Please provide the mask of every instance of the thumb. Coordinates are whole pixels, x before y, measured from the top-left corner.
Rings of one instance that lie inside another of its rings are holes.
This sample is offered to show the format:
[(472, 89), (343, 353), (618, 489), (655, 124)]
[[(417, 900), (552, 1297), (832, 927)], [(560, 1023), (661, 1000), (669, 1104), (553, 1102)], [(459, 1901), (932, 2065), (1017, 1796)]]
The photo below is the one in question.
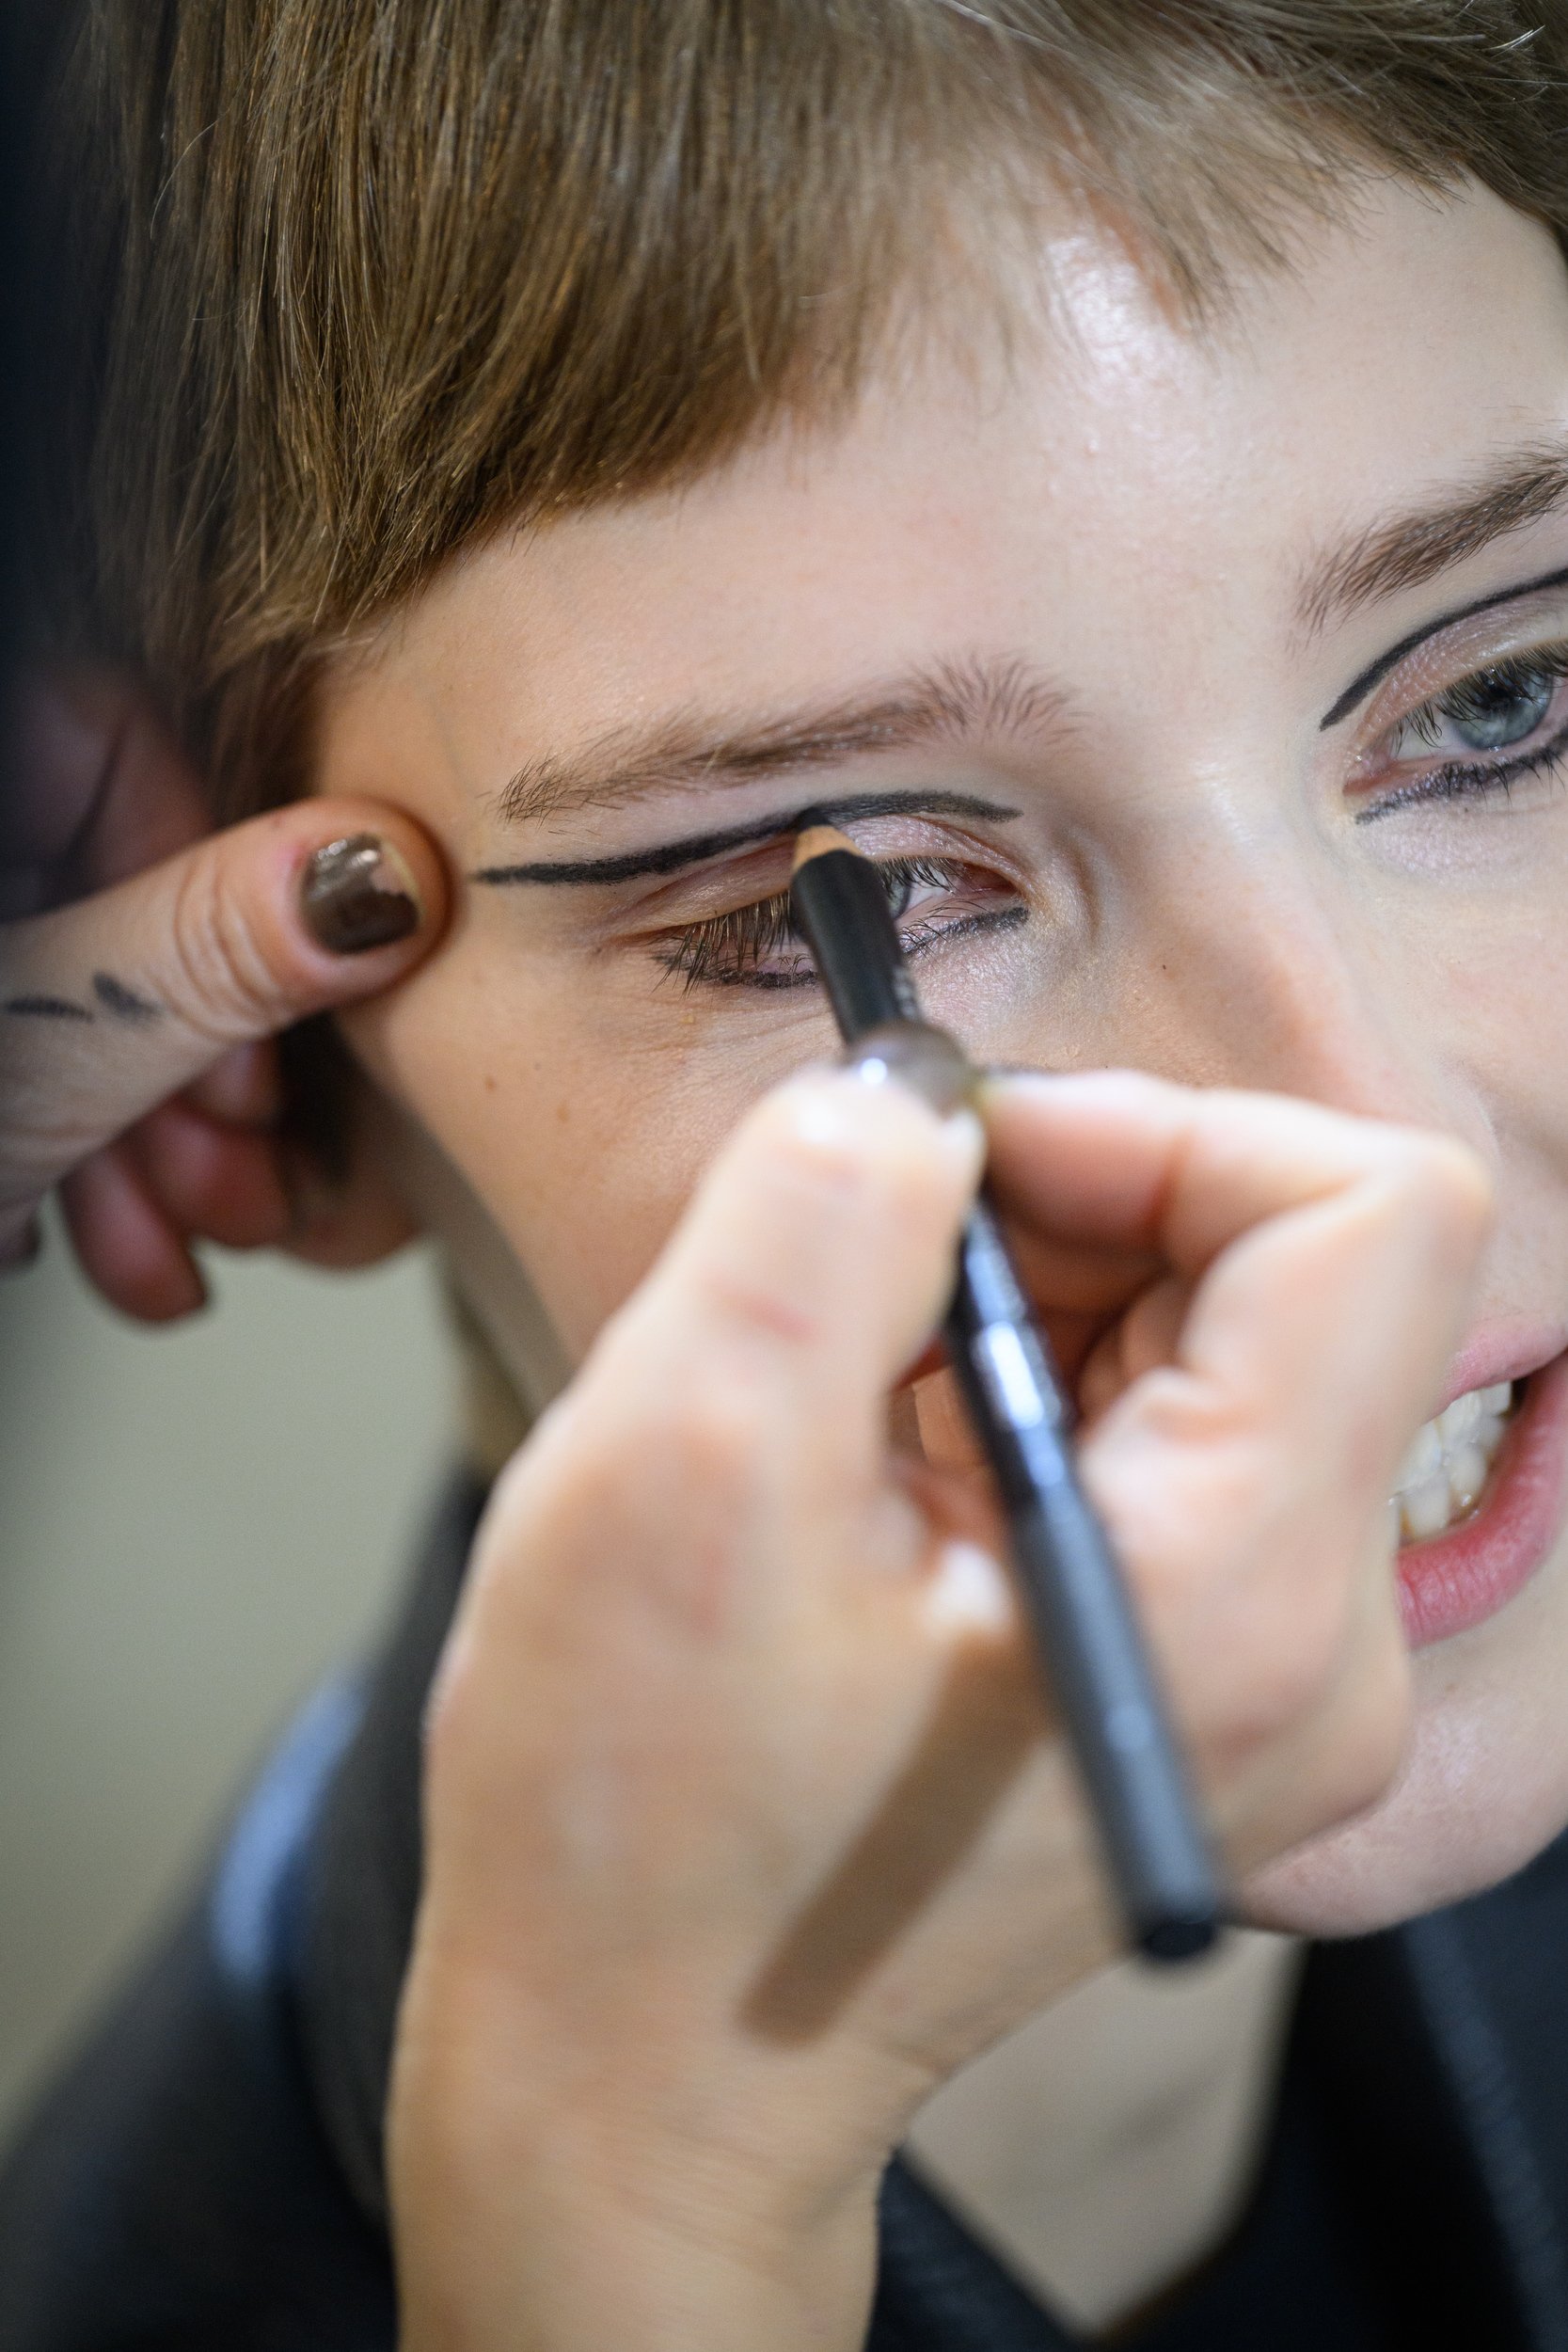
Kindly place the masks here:
[(55, 1183), (238, 1044), (263, 1039), (308, 1015), (366, 997), (405, 976), (439, 936), (447, 911), (443, 866), (431, 842), (404, 815), (369, 800), (321, 800), (293, 804), (207, 838), (133, 879), (59, 911), (0, 930), (0, 1237), (23, 1221)]

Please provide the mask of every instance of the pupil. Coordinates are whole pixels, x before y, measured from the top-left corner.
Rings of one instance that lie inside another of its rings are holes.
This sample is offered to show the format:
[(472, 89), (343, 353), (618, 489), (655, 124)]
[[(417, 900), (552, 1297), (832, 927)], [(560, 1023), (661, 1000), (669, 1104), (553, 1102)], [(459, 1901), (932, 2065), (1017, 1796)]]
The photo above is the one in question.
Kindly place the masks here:
[(1553, 697), (1555, 680), (1544, 674), (1512, 669), (1485, 672), (1445, 699), (1444, 707), (1463, 743), (1475, 750), (1491, 750), (1517, 742), (1533, 731), (1546, 714)]

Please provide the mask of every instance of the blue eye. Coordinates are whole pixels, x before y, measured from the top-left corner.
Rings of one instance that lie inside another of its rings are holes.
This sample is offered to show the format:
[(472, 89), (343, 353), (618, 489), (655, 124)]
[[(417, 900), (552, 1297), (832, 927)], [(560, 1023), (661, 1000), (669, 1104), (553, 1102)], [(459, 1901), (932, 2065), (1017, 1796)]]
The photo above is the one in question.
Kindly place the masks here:
[(1404, 780), (1356, 810), (1355, 822), (1365, 825), (1424, 803), (1508, 802), (1515, 786), (1529, 776), (1557, 777), (1568, 745), (1561, 687), (1568, 675), (1568, 644), (1559, 644), (1475, 671), (1400, 719), (1382, 739), (1374, 754), (1382, 776), (1405, 771)]
[(1387, 744), (1391, 757), (1400, 758), (1433, 751), (1452, 756), (1497, 751), (1522, 742), (1539, 727), (1549, 713), (1562, 673), (1561, 660), (1530, 656), (1476, 672), (1408, 715), (1396, 727)]
[(1557, 681), (1554, 676), (1520, 664), (1477, 674), (1441, 699), (1436, 707), (1449, 719), (1463, 745), (1473, 750), (1492, 750), (1522, 740), (1542, 722), (1550, 707)]
[(879, 870), (890, 910), (895, 921), (901, 919), (909, 910), (917, 882), (925, 878), (916, 870), (918, 865), (927, 865), (925, 861), (901, 860), (883, 863)]

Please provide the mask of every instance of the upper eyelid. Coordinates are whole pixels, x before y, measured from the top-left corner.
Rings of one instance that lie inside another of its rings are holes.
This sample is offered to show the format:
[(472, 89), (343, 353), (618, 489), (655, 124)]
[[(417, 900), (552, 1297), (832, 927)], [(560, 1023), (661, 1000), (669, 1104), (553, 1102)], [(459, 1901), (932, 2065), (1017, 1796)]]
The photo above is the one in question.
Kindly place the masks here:
[[(1412, 680), (1402, 690), (1396, 679), (1387, 691), (1402, 698), (1381, 712), (1376, 699), (1366, 716), (1370, 750), (1374, 750), (1390, 733), (1484, 673), (1549, 654), (1560, 653), (1568, 669), (1568, 602), (1540, 615), (1541, 634), (1533, 637), (1523, 633), (1517, 642), (1499, 644), (1489, 649), (1480, 645), (1464, 648), (1464, 658), (1445, 674), (1418, 682)], [(1516, 626), (1525, 632), (1529, 624), (1522, 619)]]
[(1568, 566), (1513, 585), (1435, 618), (1391, 647), (1354, 678), (1319, 723), (1319, 732), (1324, 732), (1354, 714), (1384, 679), (1402, 660), (1448, 630), (1492, 610), (1568, 585)]
[(1463, 671), (1394, 716), (1381, 732), (1386, 736), (1426, 713), (1440, 711), (1445, 702), (1485, 675), (1513, 666), (1522, 667), (1545, 653), (1559, 653), (1562, 660), (1553, 667), (1560, 681), (1568, 670), (1568, 641), (1554, 640), (1539, 647), (1524, 648), (1499, 656), (1495, 661), (1479, 663)]
[[(648, 937), (659, 932), (671, 935), (788, 895), (788, 865), (776, 866), (777, 881), (739, 884), (734, 880), (735, 868), (767, 857), (770, 864), (780, 843), (760, 844), (736, 858), (717, 861), (694, 874), (675, 875), (660, 880), (659, 886), (607, 918), (615, 928), (629, 927)], [(942, 837), (887, 848), (863, 846), (874, 864), (883, 867), (915, 865), (943, 866), (955, 874), (962, 868), (994, 867), (1014, 886), (1022, 886), (1024, 874), (1015, 849), (1008, 847), (944, 828)]]
[[(671, 923), (647, 940), (655, 960), (671, 977), (679, 977), (684, 969), (687, 986), (724, 983), (739, 975), (695, 971), (686, 959), (702, 951), (728, 928), (741, 934), (749, 925), (761, 933), (790, 913), (790, 898), (787, 890), (681, 923)], [(966, 860), (913, 852), (877, 859), (873, 862), (882, 868), (919, 867), (949, 869), (942, 879), (948, 881), (964, 870)], [(739, 936), (728, 943), (738, 954), (747, 943)], [(807, 958), (805, 977), (815, 979), (815, 970)], [(760, 977), (760, 966), (756, 985), (769, 984)]]
[[(759, 897), (742, 899), (734, 906), (714, 909), (709, 914), (693, 914), (685, 919), (675, 918), (659, 928), (673, 934), (698, 930), (708, 924), (721, 924), (735, 917), (788, 904), (790, 896), (787, 885), (782, 889), (767, 891)], [(878, 869), (910, 867), (946, 868), (949, 876), (961, 872), (968, 860), (927, 851), (910, 851), (871, 858)]]
[(676, 876), (737, 849), (764, 849), (788, 839), (809, 818), (841, 824), (896, 817), (968, 816), (989, 823), (1010, 823), (1023, 812), (980, 795), (934, 788), (841, 794), (823, 793), (800, 808), (743, 824), (599, 859), (546, 861), (479, 868), (468, 879), (492, 885), (523, 882), (607, 886), (645, 876)]

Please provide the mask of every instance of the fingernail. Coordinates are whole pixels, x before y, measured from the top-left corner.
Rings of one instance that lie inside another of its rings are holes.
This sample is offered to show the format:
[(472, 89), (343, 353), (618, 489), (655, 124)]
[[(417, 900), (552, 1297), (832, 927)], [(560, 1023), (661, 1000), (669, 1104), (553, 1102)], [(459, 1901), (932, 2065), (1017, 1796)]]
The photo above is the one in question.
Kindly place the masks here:
[(943, 1119), (970, 1105), (978, 1074), (955, 1039), (942, 1030), (919, 1023), (894, 1023), (868, 1031), (845, 1052), (845, 1067), (863, 1083), (874, 1086), (895, 1081), (912, 1089)]
[(328, 952), (344, 956), (363, 953), (407, 936), (419, 927), (421, 912), (413, 878), (401, 856), (382, 837), (367, 833), (338, 839), (318, 850), (306, 866), (301, 886), (301, 912), (313, 938)]

